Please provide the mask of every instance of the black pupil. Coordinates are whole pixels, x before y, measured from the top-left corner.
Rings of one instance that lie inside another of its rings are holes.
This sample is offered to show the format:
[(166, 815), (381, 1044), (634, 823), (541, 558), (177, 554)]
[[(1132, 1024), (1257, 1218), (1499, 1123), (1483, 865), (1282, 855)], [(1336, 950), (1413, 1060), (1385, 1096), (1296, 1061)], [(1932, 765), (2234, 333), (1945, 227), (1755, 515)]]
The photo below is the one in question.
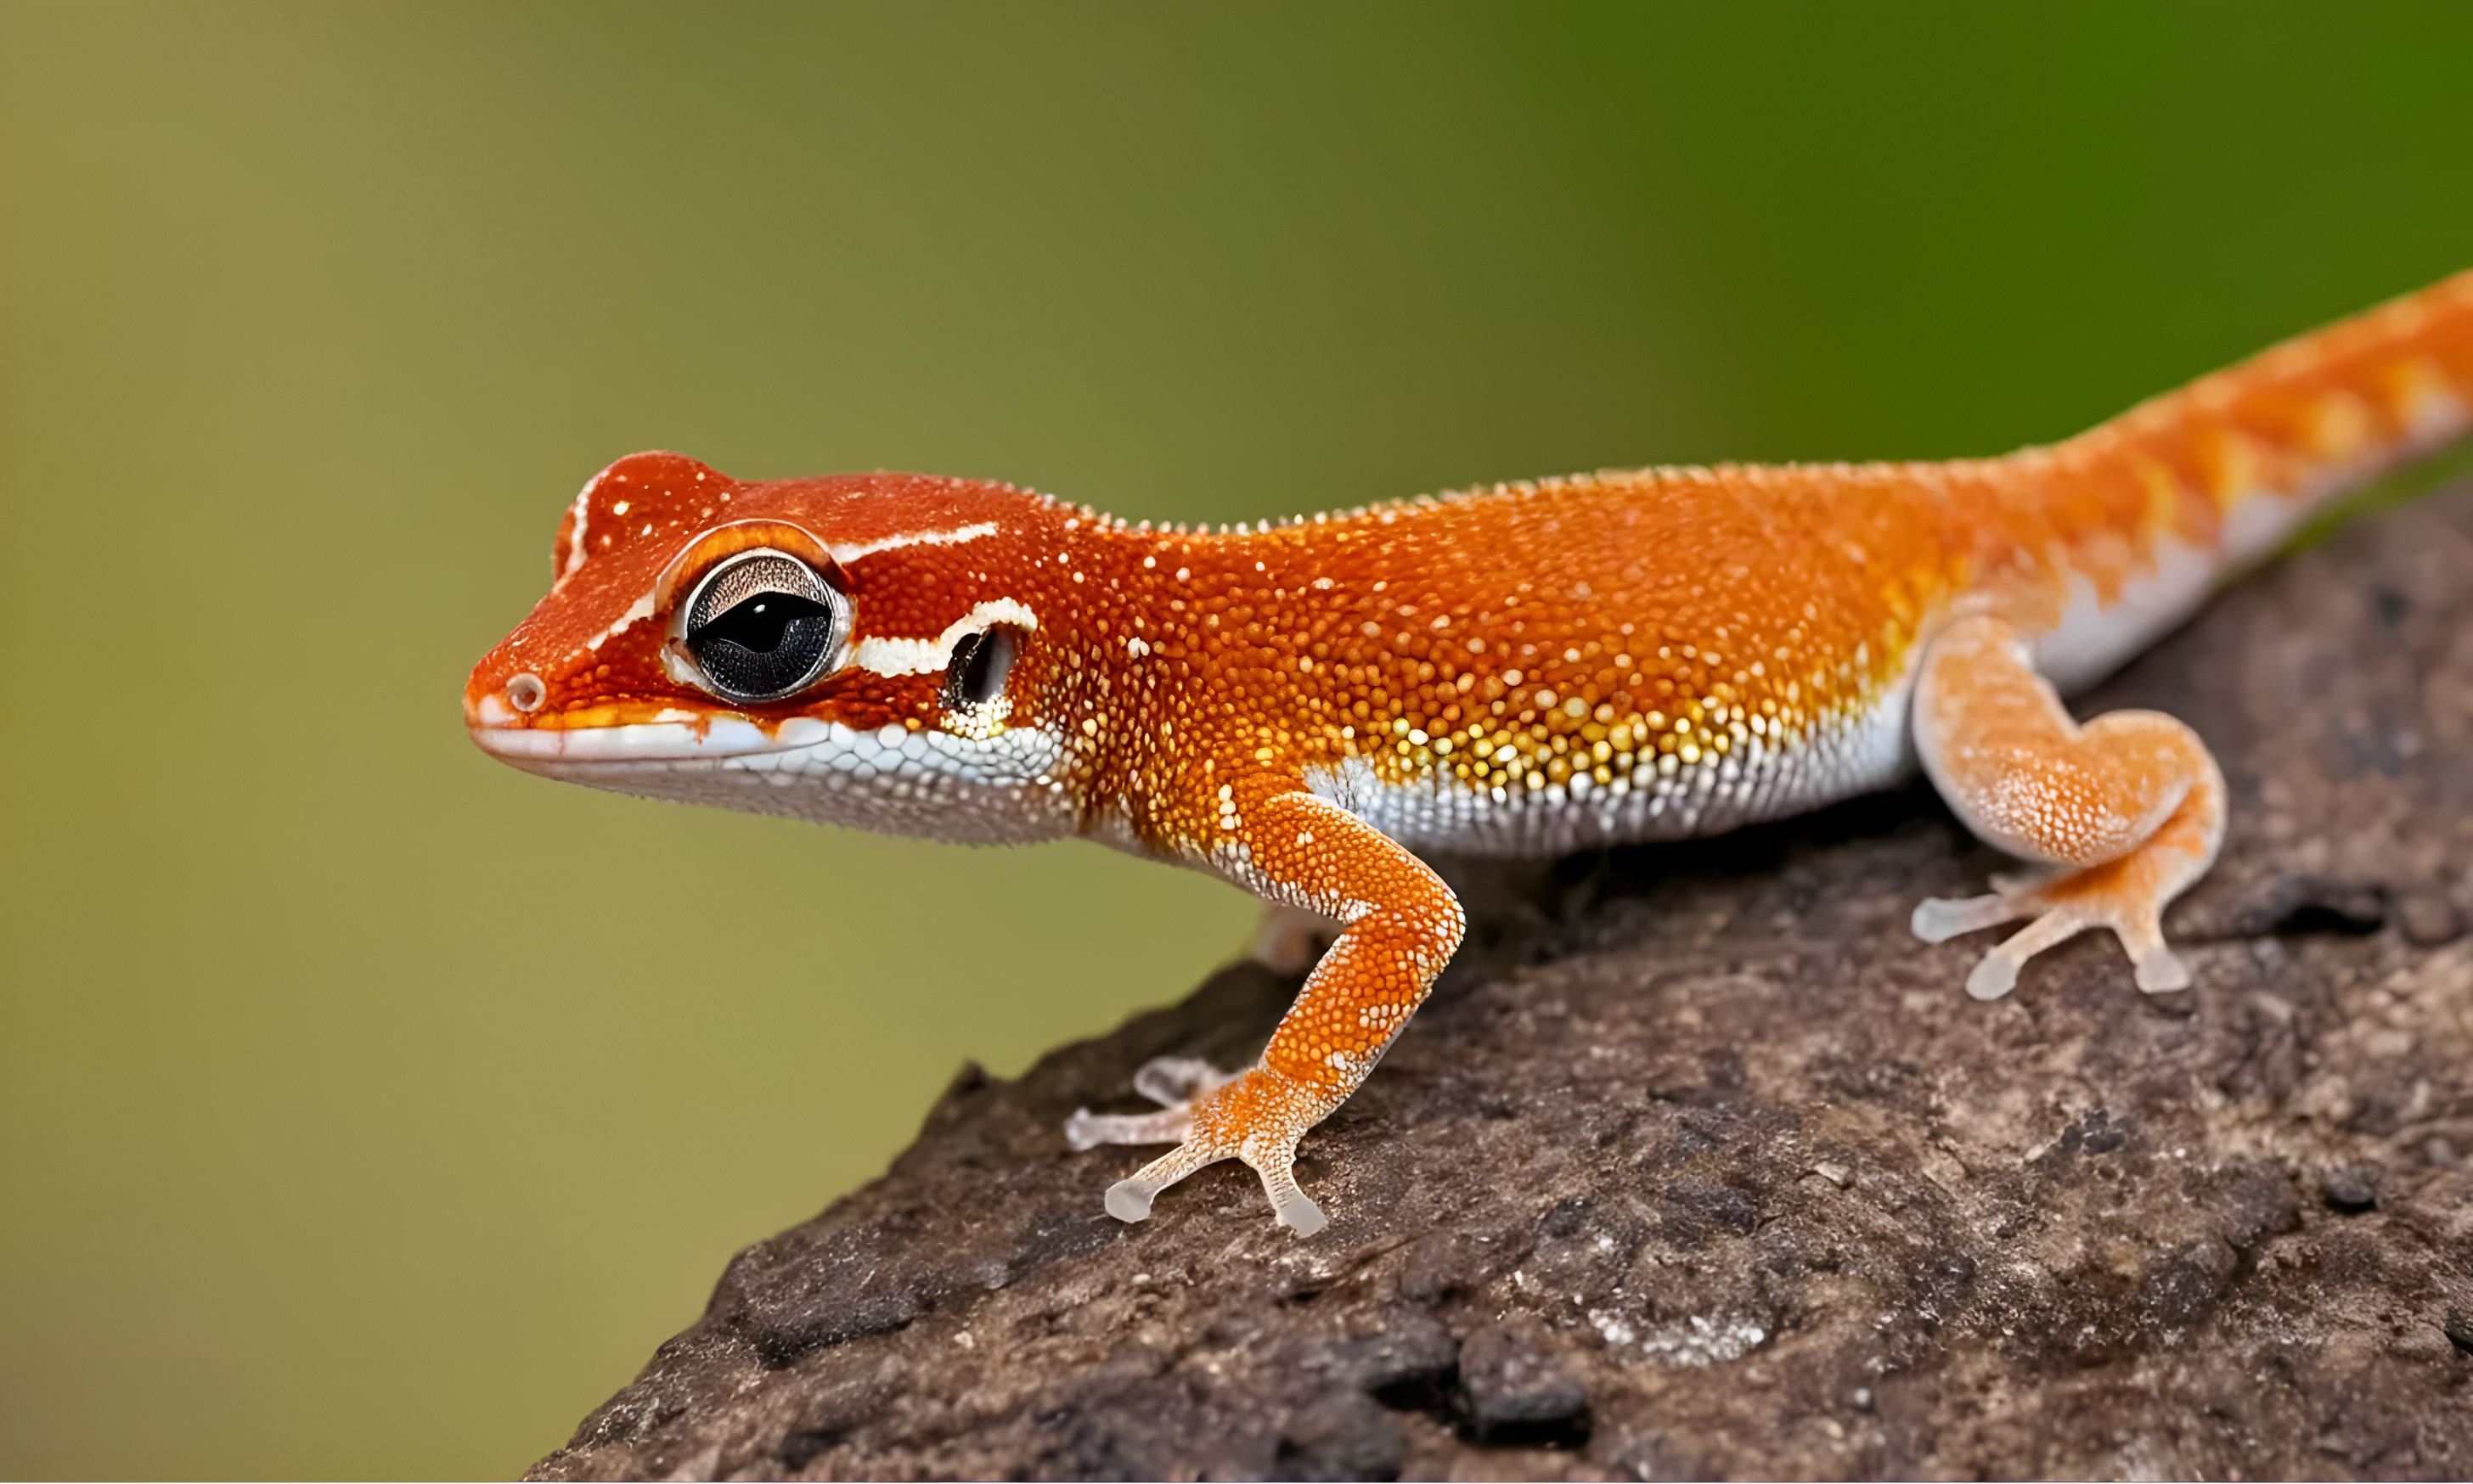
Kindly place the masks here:
[(813, 601), (791, 594), (764, 593), (746, 599), (704, 626), (696, 636), (701, 641), (725, 640), (748, 651), (768, 655), (780, 651), (793, 624), (804, 618), (828, 617), (828, 610)]
[(712, 682), (733, 696), (755, 699), (776, 698), (801, 686), (820, 664), (832, 638), (832, 614), (825, 605), (791, 593), (766, 592), (749, 596), (690, 633), (685, 642)]

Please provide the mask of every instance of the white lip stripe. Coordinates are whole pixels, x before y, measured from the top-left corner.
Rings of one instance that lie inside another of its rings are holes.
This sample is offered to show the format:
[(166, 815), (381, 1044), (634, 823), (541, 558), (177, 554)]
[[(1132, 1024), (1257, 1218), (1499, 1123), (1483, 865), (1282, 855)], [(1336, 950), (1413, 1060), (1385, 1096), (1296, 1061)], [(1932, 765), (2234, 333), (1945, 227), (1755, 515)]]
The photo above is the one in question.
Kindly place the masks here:
[(475, 729), (471, 734), (484, 750), (503, 758), (547, 761), (600, 762), (676, 760), (733, 756), (765, 752), (816, 740), (803, 730), (797, 742), (790, 742), (791, 728), (785, 724), (779, 741), (750, 722), (732, 718), (714, 718), (701, 726), (688, 722), (650, 723), (603, 728), (563, 729)]
[(999, 527), (996, 522), (983, 522), (948, 530), (903, 534), (859, 544), (828, 545), (827, 549), (836, 562), (847, 564), (876, 552), (917, 545), (959, 544), (998, 533)]
[(981, 602), (935, 639), (869, 636), (859, 640), (853, 648), (851, 665), (886, 677), (932, 672), (945, 667), (955, 642), (966, 634), (980, 632), (997, 623), (1009, 623), (1033, 632), (1039, 628), (1035, 613), (1025, 606), (1010, 598)]

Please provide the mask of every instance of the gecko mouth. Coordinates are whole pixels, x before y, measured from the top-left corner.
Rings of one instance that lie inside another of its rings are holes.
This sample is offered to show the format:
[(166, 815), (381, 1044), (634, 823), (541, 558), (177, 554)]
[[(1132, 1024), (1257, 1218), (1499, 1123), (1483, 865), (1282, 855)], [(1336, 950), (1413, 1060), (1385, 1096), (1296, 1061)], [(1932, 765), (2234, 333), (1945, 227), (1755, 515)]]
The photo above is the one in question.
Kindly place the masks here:
[(862, 778), (917, 778), (932, 775), (981, 782), (1020, 782), (1043, 778), (1065, 752), (1061, 736), (1036, 729), (1012, 729), (993, 738), (973, 738), (892, 725), (867, 730), (807, 717), (792, 717), (768, 729), (745, 720), (724, 717), (693, 722), (652, 722), (587, 728), (546, 729), (473, 726), (468, 734), (484, 752), (523, 771), (582, 781), (706, 769), (776, 774), (780, 783), (831, 773)]
[(805, 718), (792, 718), (770, 731), (750, 722), (732, 718), (715, 718), (693, 723), (655, 722), (598, 727), (544, 729), (478, 726), (468, 729), (473, 742), (490, 754), (527, 771), (563, 772), (636, 764), (718, 763), (834, 744), (853, 745), (859, 734), (841, 725)]

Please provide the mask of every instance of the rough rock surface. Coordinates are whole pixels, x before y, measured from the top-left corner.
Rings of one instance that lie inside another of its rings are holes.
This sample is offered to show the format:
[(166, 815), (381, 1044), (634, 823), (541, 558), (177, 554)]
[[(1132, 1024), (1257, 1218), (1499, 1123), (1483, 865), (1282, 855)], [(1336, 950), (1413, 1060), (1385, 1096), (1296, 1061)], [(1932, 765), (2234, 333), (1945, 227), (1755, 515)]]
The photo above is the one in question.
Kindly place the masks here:
[(1125, 1108), (1134, 1068), (1161, 1053), (1243, 1061), (1295, 988), (1252, 966), (1224, 970), (1187, 1002), (1050, 1056), (1017, 1083), (966, 1070), (886, 1177), (732, 1260), (704, 1315), (537, 1469), (536, 1476), (915, 1477), (2473, 1476), (2473, 488), (2458, 486), (2254, 577), (2081, 706), (2161, 706), (2193, 722), (2223, 760), (2235, 809), (2222, 863), (2167, 920), (2197, 980), (2190, 992), (2142, 997), (2114, 941), (2092, 934), (2036, 961), (2008, 999), (1974, 1004), (1959, 987), (1990, 934), (1927, 947), (1906, 926), (1920, 897), (1973, 894), (1998, 865), (1920, 788), (1720, 840), (1462, 875), (1480, 924), (1459, 962), (1364, 1089), (1307, 1142), (1302, 1177), (1333, 1220), (1311, 1241), (1276, 1228), (1251, 1173), (1224, 1164), (1179, 1186), (1137, 1228), (1102, 1215), (1100, 1194), (1141, 1152), (1068, 1153), (1058, 1128), (1076, 1104)]

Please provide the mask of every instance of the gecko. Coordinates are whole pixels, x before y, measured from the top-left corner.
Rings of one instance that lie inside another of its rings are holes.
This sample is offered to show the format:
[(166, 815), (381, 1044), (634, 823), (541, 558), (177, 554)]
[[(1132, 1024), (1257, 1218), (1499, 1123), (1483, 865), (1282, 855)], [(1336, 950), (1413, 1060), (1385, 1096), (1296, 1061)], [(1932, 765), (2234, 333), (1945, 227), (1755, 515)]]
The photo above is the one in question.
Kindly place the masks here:
[(1125, 521), (1014, 485), (891, 472), (740, 482), (678, 453), (636, 453), (594, 474), (558, 522), (548, 594), (472, 671), (463, 698), (468, 735), (489, 754), (530, 773), (624, 792), (956, 842), (1019, 843), (1076, 836), (1224, 877), (1280, 909), (1327, 919), (1335, 932), (1256, 1063), (1232, 1076), (1196, 1060), (1160, 1059), (1133, 1078), (1157, 1113), (1072, 1115), (1068, 1143), (1174, 1146), (1107, 1190), (1105, 1210), (1132, 1223), (1178, 1180), (1232, 1157), (1257, 1172), (1279, 1222), (1309, 1236), (1327, 1220), (1292, 1171), (1300, 1139), (1363, 1083), (1458, 948), (1465, 913), (1425, 855), (1553, 856), (1620, 843), (1708, 835), (1897, 785), (1919, 768), (1969, 830), (2024, 864), (1971, 899), (1919, 902), (1910, 926), (1927, 943), (2023, 922), (1981, 955), (1963, 986), (1978, 1000), (2007, 993), (2030, 957), (2092, 927), (2112, 932), (2148, 993), (2192, 982), (2159, 926), (2164, 907), (2209, 870), (2226, 828), (2226, 784), (2202, 740), (2178, 719), (2143, 709), (2075, 721), (2060, 702), (2152, 643), (2329, 499), (2460, 438), (2473, 422), (2473, 271), (2165, 394), (2066, 442), (1969, 461), (1606, 470), (1213, 529)]

